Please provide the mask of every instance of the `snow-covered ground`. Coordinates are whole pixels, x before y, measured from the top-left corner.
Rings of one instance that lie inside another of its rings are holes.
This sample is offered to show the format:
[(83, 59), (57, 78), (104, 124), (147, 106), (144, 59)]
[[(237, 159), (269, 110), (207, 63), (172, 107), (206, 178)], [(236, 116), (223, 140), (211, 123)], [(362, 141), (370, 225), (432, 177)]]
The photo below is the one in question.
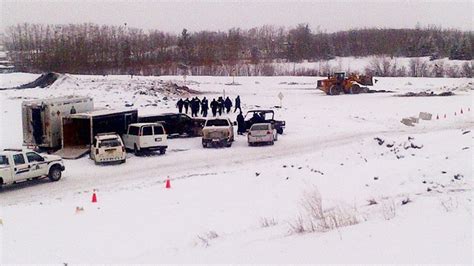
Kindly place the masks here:
[[(274, 146), (248, 147), (244, 136), (238, 136), (231, 149), (202, 149), (200, 138), (171, 139), (167, 153), (162, 156), (136, 157), (129, 153), (126, 165), (96, 166), (88, 157), (67, 161), (63, 179), (55, 183), (44, 180), (6, 187), (0, 190), (0, 263), (346, 263), (472, 263), (472, 197), (473, 79), (380, 78), (374, 89), (394, 90), (394, 93), (328, 96), (315, 89), (317, 77), (235, 77), (236, 86), (224, 85), (232, 81), (229, 77), (193, 77), (186, 78), (186, 85), (211, 99), (224, 93), (233, 99), (240, 94), (244, 111), (254, 108), (274, 108), (277, 119), (286, 120), (287, 128)], [(183, 77), (89, 76), (63, 75), (51, 88), (0, 91), (0, 148), (21, 146), (21, 107), (22, 100), (75, 94), (93, 96), (96, 107), (122, 107), (131, 103), (143, 114), (177, 111), (174, 105), (178, 95), (163, 92), (169, 82), (183, 84)], [(36, 75), (22, 73), (0, 74), (0, 87), (16, 86), (33, 80)], [(452, 97), (394, 97), (395, 94), (426, 90), (455, 92)], [(402, 117), (417, 116), (421, 112), (431, 112), (435, 119), (408, 127), (399, 122)], [(305, 207), (313, 198), (320, 198), (324, 218), (314, 219)], [(327, 219), (338, 222), (336, 226), (309, 228), (310, 221), (321, 226)], [(97, 191), (98, 203), (90, 203), (93, 189)], [(282, 108), (275, 108), (280, 102), (277, 96), (281, 91), (284, 96)], [(166, 178), (171, 180), (171, 190), (164, 187)]]

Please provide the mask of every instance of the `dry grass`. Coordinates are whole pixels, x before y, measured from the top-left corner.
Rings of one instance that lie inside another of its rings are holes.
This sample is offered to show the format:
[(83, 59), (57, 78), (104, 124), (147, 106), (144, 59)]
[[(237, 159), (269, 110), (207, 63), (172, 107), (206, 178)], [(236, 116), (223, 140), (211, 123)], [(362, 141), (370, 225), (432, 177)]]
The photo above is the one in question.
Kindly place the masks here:
[(325, 232), (359, 223), (358, 215), (356, 209), (342, 206), (338, 206), (328, 209), (323, 208), (321, 196), (317, 188), (313, 188), (311, 191), (305, 192), (301, 201), (301, 205), (304, 210), (304, 214), (297, 217), (294, 221), (289, 223), (290, 232), (299, 234), (309, 232)]

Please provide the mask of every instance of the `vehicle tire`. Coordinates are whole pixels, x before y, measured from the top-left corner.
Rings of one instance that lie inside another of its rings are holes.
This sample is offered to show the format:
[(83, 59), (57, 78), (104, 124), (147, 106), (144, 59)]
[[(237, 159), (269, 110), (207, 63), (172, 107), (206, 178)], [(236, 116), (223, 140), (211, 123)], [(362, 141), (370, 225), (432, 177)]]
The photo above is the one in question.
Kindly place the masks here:
[(120, 161), (120, 164), (126, 163), (126, 159), (124, 159)]
[(226, 145), (226, 147), (231, 147), (232, 146), (232, 142), (228, 142)]
[(338, 86), (336, 85), (332, 85), (329, 90), (329, 95), (340, 95), (342, 93), (342, 89)]
[(355, 84), (353, 84), (350, 89), (350, 94), (359, 94), (361, 91), (361, 89), (359, 85)]
[(278, 141), (278, 131), (277, 134), (275, 136), (274, 141)]
[(272, 141), (268, 144), (273, 145), (274, 145), (274, 141)]
[(62, 175), (61, 168), (59, 166), (55, 165), (56, 166), (52, 166), (49, 172), (48, 177), (50, 180), (54, 182), (60, 180)]
[(163, 149), (160, 149), (160, 154), (162, 154), (162, 155), (166, 153), (166, 149), (165, 148), (161, 148)]
[(278, 134), (283, 134), (283, 128), (278, 128), (277, 131)]

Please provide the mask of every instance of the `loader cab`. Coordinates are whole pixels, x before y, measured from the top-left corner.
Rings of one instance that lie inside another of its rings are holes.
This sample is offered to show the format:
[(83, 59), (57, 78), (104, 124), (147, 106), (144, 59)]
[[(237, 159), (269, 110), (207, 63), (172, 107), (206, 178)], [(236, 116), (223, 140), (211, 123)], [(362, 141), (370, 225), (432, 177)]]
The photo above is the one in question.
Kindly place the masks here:
[(342, 84), (344, 82), (345, 78), (345, 72), (338, 72), (334, 74), (334, 75), (336, 79), (337, 84)]

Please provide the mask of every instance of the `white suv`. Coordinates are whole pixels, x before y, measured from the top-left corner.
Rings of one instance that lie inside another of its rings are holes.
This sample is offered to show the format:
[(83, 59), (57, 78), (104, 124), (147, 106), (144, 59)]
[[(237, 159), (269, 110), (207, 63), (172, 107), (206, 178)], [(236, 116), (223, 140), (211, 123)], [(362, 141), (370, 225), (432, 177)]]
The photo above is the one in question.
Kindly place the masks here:
[(93, 145), (91, 146), (90, 157), (96, 164), (103, 163), (109, 163), (113, 162), (126, 163), (126, 154), (125, 147), (119, 135), (115, 133), (101, 133), (94, 137)]
[(0, 186), (8, 184), (13, 184), (18, 182), (41, 178), (46, 176), (52, 181), (59, 181), (65, 168), (62, 160), (60, 156), (51, 155), (41, 155), (38, 153), (31, 150), (13, 149), (5, 149), (0, 152)]

